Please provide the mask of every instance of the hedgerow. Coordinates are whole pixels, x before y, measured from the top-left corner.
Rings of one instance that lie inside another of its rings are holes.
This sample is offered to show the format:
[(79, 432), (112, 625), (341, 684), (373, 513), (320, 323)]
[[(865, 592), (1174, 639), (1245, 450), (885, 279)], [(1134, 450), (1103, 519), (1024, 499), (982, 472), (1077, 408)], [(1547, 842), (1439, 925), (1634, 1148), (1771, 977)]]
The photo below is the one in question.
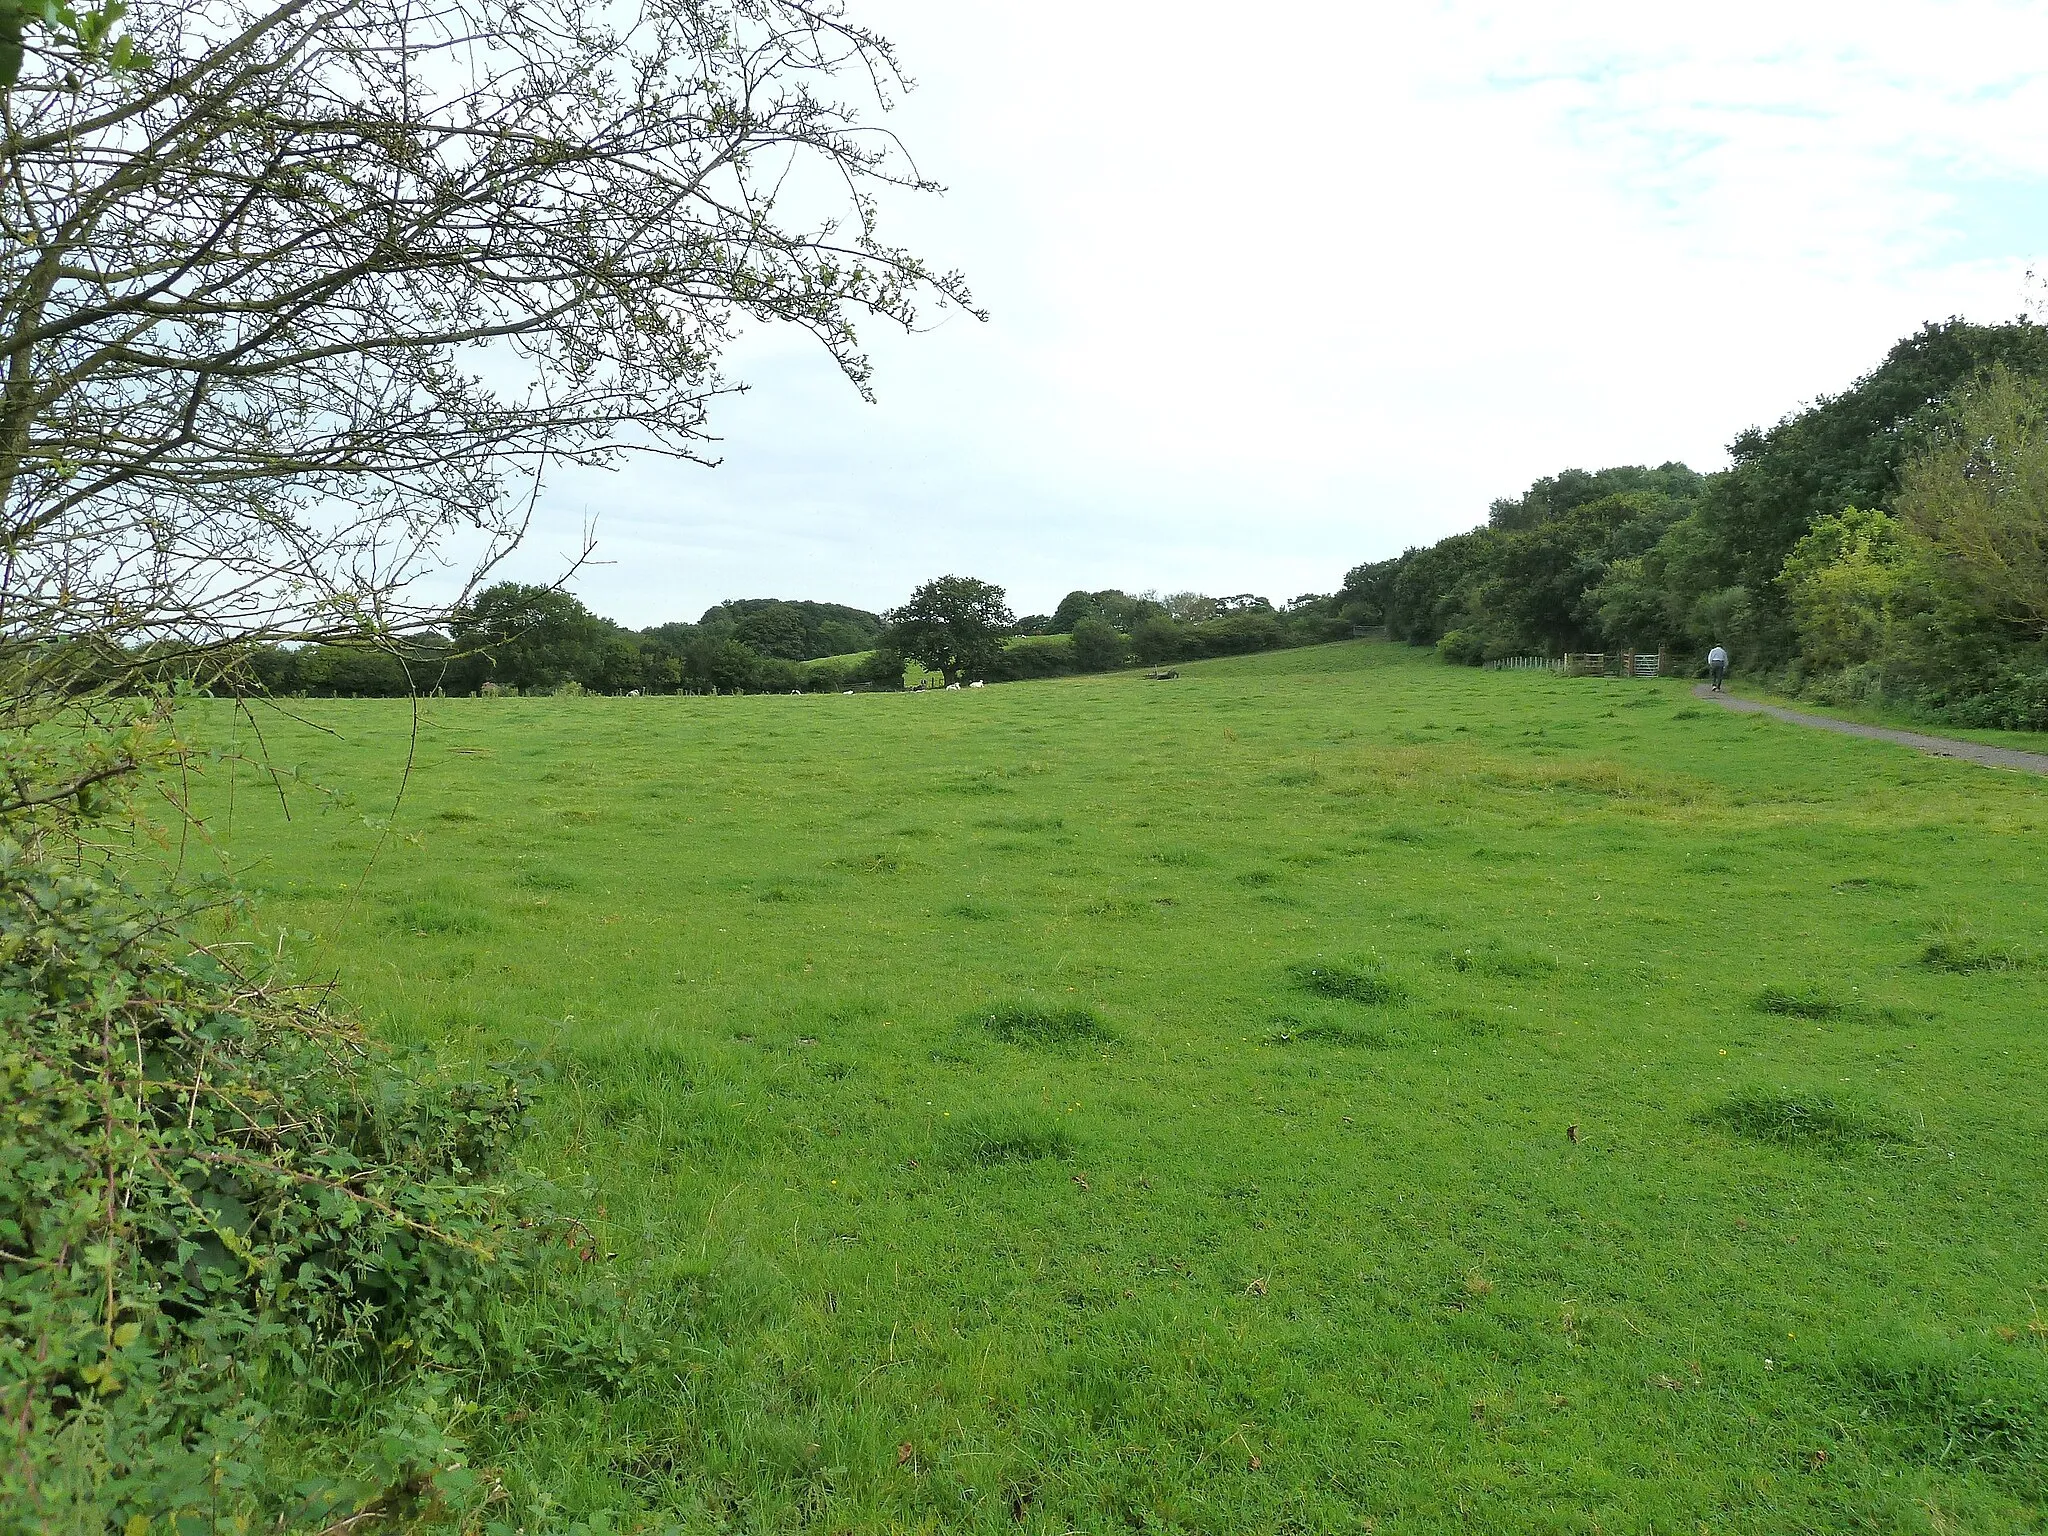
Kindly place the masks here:
[(379, 1044), (312, 996), (262, 976), (238, 945), (196, 942), (193, 925), (110, 874), (18, 841), (0, 839), (0, 1531), (320, 1529), (338, 1520), (355, 1532), (400, 1522), (468, 1492), (443, 1373), (487, 1354), (485, 1293), (522, 1269), (539, 1199), (512, 1155), (528, 1112), (528, 1087), (514, 1075), (459, 1078)]

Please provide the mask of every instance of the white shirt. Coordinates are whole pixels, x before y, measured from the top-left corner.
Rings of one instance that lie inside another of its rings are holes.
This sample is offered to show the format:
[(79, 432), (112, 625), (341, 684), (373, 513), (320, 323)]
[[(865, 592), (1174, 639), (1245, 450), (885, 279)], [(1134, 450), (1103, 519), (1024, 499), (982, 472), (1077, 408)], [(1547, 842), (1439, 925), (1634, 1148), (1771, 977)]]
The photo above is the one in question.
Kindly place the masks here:
[(1715, 646), (1710, 650), (1708, 658), (1710, 665), (1715, 664), (1726, 665), (1728, 661), (1728, 654), (1725, 649), (1719, 646)]

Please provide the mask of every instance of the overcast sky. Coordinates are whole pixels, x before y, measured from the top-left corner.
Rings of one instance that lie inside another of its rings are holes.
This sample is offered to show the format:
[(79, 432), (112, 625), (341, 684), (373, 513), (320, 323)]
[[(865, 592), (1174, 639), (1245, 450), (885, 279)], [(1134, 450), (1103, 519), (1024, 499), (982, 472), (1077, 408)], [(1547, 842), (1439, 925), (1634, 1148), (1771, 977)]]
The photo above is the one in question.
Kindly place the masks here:
[(872, 336), (880, 404), (867, 405), (796, 338), (750, 336), (732, 362), (755, 389), (716, 412), (725, 464), (711, 471), (651, 462), (554, 481), (518, 574), (552, 573), (585, 517), (596, 517), (601, 559), (575, 585), (595, 610), (634, 626), (688, 617), (729, 596), (805, 597), (883, 609), (932, 574), (967, 573), (1007, 586), (1017, 611), (1047, 611), (1072, 587), (1295, 594), (1333, 589), (1348, 567), (1483, 521), (1488, 501), (1562, 468), (1678, 460), (1713, 469), (1734, 434), (1842, 387), (1928, 318), (2010, 319), (2031, 302), (2025, 271), (2048, 250), (2048, 5), (1977, 0), (1727, 0), (1713, 7), (1614, 0), (1136, 5), (1079, 0), (853, 0), (854, 13), (894, 38), (919, 85), (891, 122), (949, 194), (892, 205), (885, 232), (968, 274), (989, 324), (953, 314), (919, 337)]

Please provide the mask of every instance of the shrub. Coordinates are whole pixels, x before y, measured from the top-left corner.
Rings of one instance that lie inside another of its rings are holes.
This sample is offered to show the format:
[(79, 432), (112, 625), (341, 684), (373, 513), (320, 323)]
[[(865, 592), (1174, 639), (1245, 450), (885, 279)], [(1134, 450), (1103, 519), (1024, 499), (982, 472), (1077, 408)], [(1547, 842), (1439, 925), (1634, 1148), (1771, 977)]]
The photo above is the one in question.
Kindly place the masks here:
[(1046, 638), (1030, 638), (1009, 642), (985, 669), (985, 679), (994, 682), (1017, 681), (1066, 675), (1076, 670), (1073, 644), (1065, 635)]
[(1455, 629), (1445, 633), (1438, 643), (1439, 656), (1448, 663), (1473, 666), (1479, 665), (1485, 658), (1484, 638), (1476, 631), (1468, 629)]
[(1142, 620), (1133, 628), (1131, 636), (1132, 648), (1137, 660), (1147, 666), (1181, 659), (1190, 653), (1182, 627), (1164, 616), (1152, 616)]
[(880, 646), (854, 667), (853, 675), (856, 681), (870, 689), (881, 690), (901, 690), (904, 684), (906, 660), (900, 652), (886, 646)]
[(1396, 1004), (1406, 999), (1406, 987), (1377, 960), (1362, 962), (1317, 960), (1313, 962), (1299, 962), (1289, 968), (1289, 974), (1298, 987), (1315, 995), (1375, 1005)]
[(1128, 646), (1124, 636), (1111, 624), (1096, 618), (1084, 618), (1076, 623), (1071, 635), (1070, 648), (1072, 663), (1077, 670), (1086, 672), (1105, 671), (1121, 666), (1126, 658)]
[(813, 662), (802, 673), (802, 685), (808, 692), (835, 693), (846, 691), (858, 678), (854, 669), (841, 662)]
[(460, 1462), (427, 1430), (365, 1486), (276, 1474), (264, 1462), (266, 1402), (317, 1374), (336, 1424), (372, 1419), (417, 1365), (474, 1362), (486, 1290), (520, 1254), (519, 1226), (531, 1193), (509, 1155), (527, 1114), (526, 1090), (515, 1080), (457, 1081), (377, 1045), (344, 1022), (234, 969), (220, 951), (192, 945), (138, 893), (0, 840), (0, 1337), (19, 1346), (0, 1348), (0, 1503), (28, 1529), (121, 1529), (191, 1510), (191, 1528), (226, 1529), (237, 1521), (326, 1524), (325, 1510), (369, 1507), (379, 1490), (455, 1472)]

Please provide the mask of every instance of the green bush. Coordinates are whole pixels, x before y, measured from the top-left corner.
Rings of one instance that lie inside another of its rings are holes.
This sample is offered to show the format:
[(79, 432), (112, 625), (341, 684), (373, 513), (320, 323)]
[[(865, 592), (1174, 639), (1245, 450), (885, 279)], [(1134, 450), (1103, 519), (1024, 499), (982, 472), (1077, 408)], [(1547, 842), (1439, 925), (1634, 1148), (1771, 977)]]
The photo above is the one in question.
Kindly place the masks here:
[[(510, 1157), (529, 1102), (519, 1081), (450, 1079), (384, 1048), (310, 1003), (235, 969), (236, 946), (196, 946), (139, 893), (0, 840), (0, 1343), (0, 1530), (106, 1530), (162, 1519), (182, 1531), (288, 1527), (455, 1492), (461, 1465), (434, 1423), (432, 1371), (478, 1358), (486, 1289), (518, 1270), (531, 1192)], [(351, 1475), (309, 1479), (302, 1457), (286, 1472), (268, 1464), (270, 1409), (320, 1383), (323, 1455)]]
[(1040, 639), (1035, 637), (1007, 643), (986, 670), (985, 679), (991, 682), (1006, 682), (1067, 675), (1076, 670), (1076, 656), (1072, 641), (1064, 635)]
[(879, 690), (901, 690), (904, 684), (906, 661), (902, 653), (881, 645), (854, 669), (854, 679), (869, 688)]
[(1445, 634), (1438, 643), (1439, 653), (1443, 660), (1451, 664), (1478, 666), (1485, 658), (1485, 644), (1482, 636), (1476, 631), (1469, 629), (1454, 629)]
[(1122, 666), (1128, 653), (1128, 644), (1124, 636), (1110, 624), (1096, 618), (1083, 618), (1075, 624), (1070, 641), (1072, 662), (1076, 669), (1085, 672), (1107, 671)]

